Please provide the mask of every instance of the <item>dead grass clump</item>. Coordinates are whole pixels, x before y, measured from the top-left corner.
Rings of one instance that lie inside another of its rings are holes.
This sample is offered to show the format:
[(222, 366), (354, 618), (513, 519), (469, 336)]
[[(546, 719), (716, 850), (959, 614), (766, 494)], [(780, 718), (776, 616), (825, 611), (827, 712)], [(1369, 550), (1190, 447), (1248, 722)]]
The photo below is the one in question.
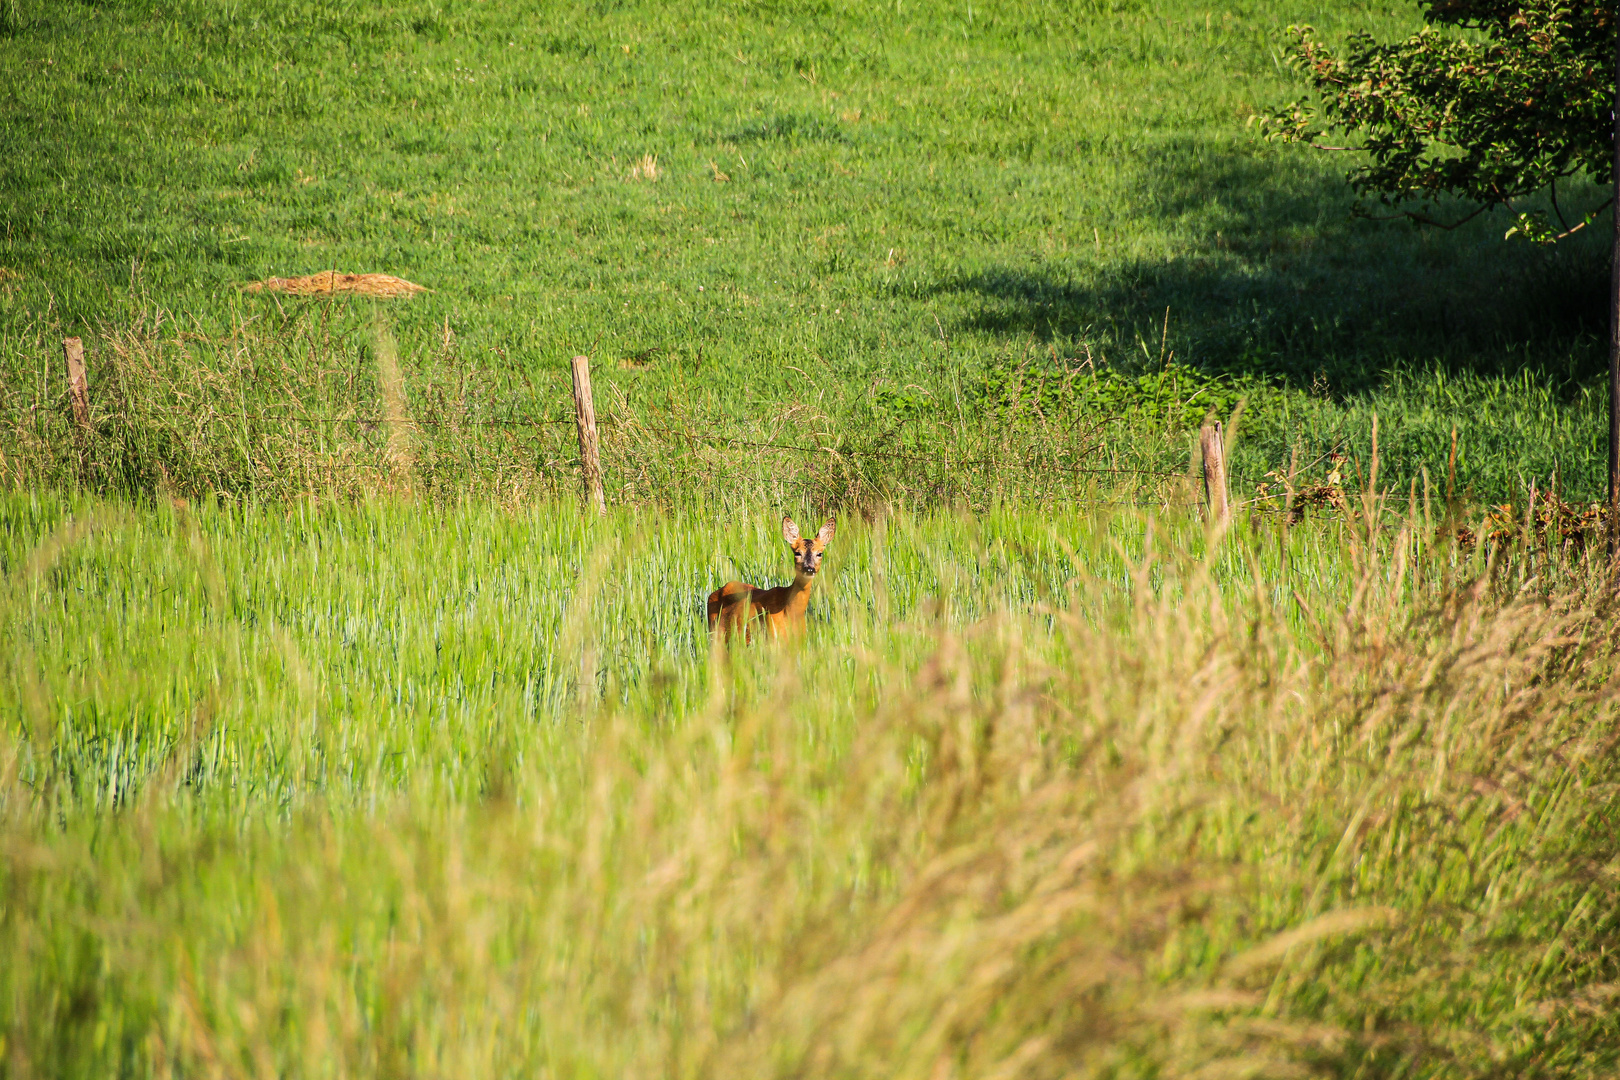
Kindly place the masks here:
[(330, 270), (303, 277), (272, 277), (245, 285), (243, 289), (247, 292), (279, 292), (298, 296), (344, 293), (384, 298), (394, 298), (411, 296), (428, 290), (424, 287), (392, 275), (376, 273), (352, 274)]
[(638, 181), (655, 182), (662, 176), (663, 172), (658, 163), (657, 154), (646, 154), (632, 165), (626, 177), (630, 181)]
[[(410, 480), (414, 462), (411, 447), (412, 434), (410, 417), (405, 398), (404, 380), (399, 366), (397, 344), (385, 323), (377, 325), (375, 351), (384, 417), (388, 432), (386, 456), (396, 481), (405, 492), (411, 488)], [(447, 322), (446, 337), (448, 343), (449, 334)]]
[(1565, 502), (1555, 494), (1542, 493), (1536, 498), (1529, 515), (1522, 509), (1511, 504), (1490, 505), (1482, 530), (1488, 540), (1494, 543), (1510, 542), (1528, 537), (1538, 546), (1566, 544), (1583, 551), (1588, 544), (1600, 541), (1605, 534), (1607, 517), (1605, 506), (1599, 503), (1579, 504)]

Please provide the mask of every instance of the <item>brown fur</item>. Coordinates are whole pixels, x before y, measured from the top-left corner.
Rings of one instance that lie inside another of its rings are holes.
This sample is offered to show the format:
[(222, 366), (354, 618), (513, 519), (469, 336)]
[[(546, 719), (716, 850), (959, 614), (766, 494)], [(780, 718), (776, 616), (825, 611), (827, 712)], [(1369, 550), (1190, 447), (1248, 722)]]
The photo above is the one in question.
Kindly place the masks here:
[(751, 641), (753, 627), (760, 624), (773, 639), (802, 632), (811, 590), (818, 572), (821, 555), (834, 535), (835, 522), (830, 518), (815, 536), (807, 539), (800, 536), (798, 528), (789, 517), (783, 517), (783, 539), (794, 552), (795, 576), (790, 585), (764, 589), (739, 581), (729, 583), (709, 594), (707, 605), (708, 626), (711, 632), (719, 631), (727, 637), (741, 631)]

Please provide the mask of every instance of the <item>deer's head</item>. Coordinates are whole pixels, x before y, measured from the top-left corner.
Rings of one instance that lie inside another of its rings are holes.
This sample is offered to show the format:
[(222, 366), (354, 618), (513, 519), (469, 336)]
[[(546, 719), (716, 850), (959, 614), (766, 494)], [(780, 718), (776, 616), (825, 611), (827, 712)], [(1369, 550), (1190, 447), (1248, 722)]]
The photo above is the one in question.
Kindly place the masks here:
[(812, 538), (801, 537), (798, 526), (789, 517), (783, 516), (783, 538), (794, 554), (796, 576), (812, 577), (817, 574), (823, 552), (835, 533), (835, 520), (830, 518)]

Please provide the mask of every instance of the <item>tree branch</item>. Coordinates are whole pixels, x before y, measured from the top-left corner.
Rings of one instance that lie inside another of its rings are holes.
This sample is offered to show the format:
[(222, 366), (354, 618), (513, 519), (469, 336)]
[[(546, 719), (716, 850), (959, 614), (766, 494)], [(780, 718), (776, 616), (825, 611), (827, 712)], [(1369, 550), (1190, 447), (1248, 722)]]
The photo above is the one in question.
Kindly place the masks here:
[(1572, 227), (1568, 227), (1565, 231), (1552, 237), (1553, 242), (1561, 240), (1585, 228), (1600, 214), (1614, 203), (1613, 196), (1602, 204), (1590, 212), (1583, 220)]
[(1360, 210), (1357, 215), (1370, 220), (1386, 221), (1408, 219), (1420, 224), (1435, 227), (1449, 231), (1459, 227), (1492, 207), (1490, 205), (1482, 204), (1469, 214), (1456, 221), (1448, 223), (1431, 218), (1417, 211), (1401, 211), (1388, 215), (1374, 215)]
[(1561, 225), (1566, 231), (1561, 235), (1566, 236), (1574, 231), (1570, 227), (1559, 206), (1557, 198), (1556, 186), (1557, 178), (1555, 177), (1549, 181), (1549, 188), (1550, 202)]

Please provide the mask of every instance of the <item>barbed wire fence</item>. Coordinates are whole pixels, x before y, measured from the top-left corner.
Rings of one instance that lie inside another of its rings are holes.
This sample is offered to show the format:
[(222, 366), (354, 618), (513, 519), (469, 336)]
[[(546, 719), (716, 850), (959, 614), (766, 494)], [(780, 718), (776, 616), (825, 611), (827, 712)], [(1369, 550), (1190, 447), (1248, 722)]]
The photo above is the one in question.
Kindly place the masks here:
[[(579, 396), (559, 393), (549, 409), (542, 394), (526, 404), (482, 401), (483, 415), (472, 415), (465, 400), (424, 393), (416, 409), (396, 413), (355, 393), (345, 401), (289, 402), (285, 408), (250, 408), (244, 394), (180, 393), (163, 408), (132, 392), (132, 379), (147, 376), (110, 365), (98, 394), (90, 393), (80, 344), (77, 373), (59, 393), (8, 399), (10, 447), (0, 443), (0, 471), (15, 483), (49, 473), (85, 486), (201, 495), (308, 494), (366, 487), (475, 491), (559, 498), (581, 491), (586, 468)], [(692, 497), (751, 504), (763, 497), (806, 499), (820, 508), (889, 504), (981, 507), (1000, 501), (1061, 501), (1070, 505), (1148, 509), (1210, 505), (1208, 446), (1201, 458), (1182, 432), (1189, 465), (1184, 470), (1119, 463), (1096, 426), (1080, 430), (1013, 417), (873, 433), (825, 430), (780, 434), (793, 426), (780, 418), (743, 424), (724, 415), (670, 415), (631, 407), (621, 394), (597, 420), (592, 412), (607, 503), (668, 505)], [(1268, 478), (1229, 474), (1224, 456), (1218, 471), (1250, 493)], [(1224, 501), (1229, 511), (1272, 503), (1259, 495)], [(555, 415), (573, 396), (574, 416)]]

